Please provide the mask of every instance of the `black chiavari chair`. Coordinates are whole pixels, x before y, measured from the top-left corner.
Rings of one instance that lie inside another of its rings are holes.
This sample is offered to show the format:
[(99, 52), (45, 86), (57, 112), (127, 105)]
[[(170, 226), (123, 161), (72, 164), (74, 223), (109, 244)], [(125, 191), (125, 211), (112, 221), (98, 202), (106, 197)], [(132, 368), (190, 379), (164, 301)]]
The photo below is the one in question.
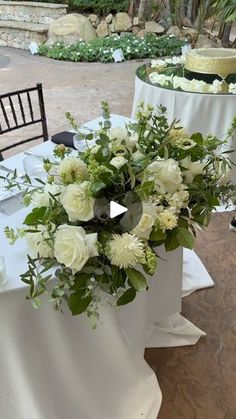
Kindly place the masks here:
[(48, 141), (48, 136), (47, 125), (43, 94), (42, 84), (38, 83), (35, 87), (25, 89), (0, 95), (0, 135), (35, 124), (41, 124), (41, 128), (42, 132), (40, 134), (27, 139), (16, 142), (12, 142), (8, 145), (0, 147), (0, 161), (3, 160), (3, 152), (22, 144), (38, 139), (43, 138), (43, 141)]

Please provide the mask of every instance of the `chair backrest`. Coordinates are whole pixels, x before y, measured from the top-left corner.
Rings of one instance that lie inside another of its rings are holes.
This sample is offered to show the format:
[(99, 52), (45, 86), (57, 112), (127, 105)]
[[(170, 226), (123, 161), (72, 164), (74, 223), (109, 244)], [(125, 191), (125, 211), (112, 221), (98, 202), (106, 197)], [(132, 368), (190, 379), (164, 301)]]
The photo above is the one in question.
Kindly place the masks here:
[[(0, 160), (3, 160), (2, 152), (3, 152), (14, 147), (43, 137), (43, 141), (48, 141), (48, 136), (47, 125), (43, 94), (42, 84), (38, 83), (35, 87), (25, 89), (0, 95), (0, 135), (4, 134), (8, 132), (35, 124), (41, 124), (42, 133), (38, 135), (21, 141), (15, 142), (0, 148)], [(36, 100), (36, 106), (34, 105)]]

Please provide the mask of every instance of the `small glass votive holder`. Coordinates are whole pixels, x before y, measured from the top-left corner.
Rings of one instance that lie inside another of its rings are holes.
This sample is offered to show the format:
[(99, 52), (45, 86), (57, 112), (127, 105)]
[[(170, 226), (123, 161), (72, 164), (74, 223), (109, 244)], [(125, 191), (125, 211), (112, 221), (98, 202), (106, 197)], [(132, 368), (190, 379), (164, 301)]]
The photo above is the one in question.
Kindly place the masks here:
[(0, 286), (6, 283), (7, 281), (7, 275), (6, 270), (4, 257), (2, 256), (0, 256)]

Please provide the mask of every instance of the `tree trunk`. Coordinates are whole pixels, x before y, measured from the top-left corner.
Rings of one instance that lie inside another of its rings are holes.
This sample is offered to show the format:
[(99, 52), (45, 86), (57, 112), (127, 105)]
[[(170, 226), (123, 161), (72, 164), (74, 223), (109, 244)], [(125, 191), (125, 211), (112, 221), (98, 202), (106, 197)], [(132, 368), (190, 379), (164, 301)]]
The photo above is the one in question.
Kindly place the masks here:
[(193, 5), (194, 0), (189, 0), (188, 3), (187, 7), (187, 11), (186, 15), (189, 20), (192, 21)]
[(228, 22), (224, 24), (224, 27), (222, 33), (221, 39), (223, 47), (225, 47), (229, 46), (230, 39), (230, 35), (232, 26), (232, 22)]
[(138, 10), (138, 16), (140, 20), (140, 21), (144, 21), (144, 17), (146, 5), (146, 0), (140, 0), (140, 2)]

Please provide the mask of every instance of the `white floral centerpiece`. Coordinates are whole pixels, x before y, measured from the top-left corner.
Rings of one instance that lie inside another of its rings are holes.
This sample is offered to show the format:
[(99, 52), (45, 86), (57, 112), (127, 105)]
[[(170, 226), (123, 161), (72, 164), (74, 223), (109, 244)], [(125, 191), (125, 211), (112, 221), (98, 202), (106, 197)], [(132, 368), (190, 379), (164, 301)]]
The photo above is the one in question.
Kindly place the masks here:
[[(205, 138), (199, 133), (190, 135), (175, 122), (168, 124), (164, 108), (141, 107), (137, 115), (137, 121), (124, 127), (112, 128), (110, 120), (109, 106), (103, 102), (103, 120), (98, 131), (82, 135), (71, 114), (67, 115), (73, 126), (88, 146), (86, 150), (75, 155), (70, 155), (64, 146), (55, 147), (56, 162), (45, 159), (44, 165), (48, 173), (47, 181), (34, 186), (27, 175), (24, 181), (26, 188), (24, 202), (29, 205), (29, 212), (24, 221), (24, 227), (15, 231), (9, 227), (4, 230), (12, 245), (18, 237), (25, 237), (29, 245), (28, 270), (20, 276), (22, 280), (29, 285), (29, 298), (37, 308), (43, 293), (48, 293), (55, 309), (61, 308), (64, 300), (74, 315), (85, 312), (94, 323), (99, 313), (100, 291), (110, 295), (115, 307), (132, 302), (137, 293), (148, 289), (145, 272), (152, 277), (158, 268), (158, 246), (163, 245), (168, 252), (182, 246), (192, 249), (197, 226), (204, 227), (208, 225), (211, 213), (223, 198), (228, 199), (236, 190), (231, 184), (229, 175), (230, 161), (226, 156), (217, 154), (217, 147), (227, 142), (210, 135)], [(137, 220), (127, 228), (124, 214), (111, 219), (103, 203), (113, 201), (126, 206), (131, 193), (138, 198), (131, 203), (134, 207), (134, 217), (139, 212)], [(16, 174), (7, 177), (8, 187), (16, 184)], [(235, 120), (229, 135), (236, 129)], [(95, 145), (90, 145), (91, 140), (95, 141)]]
[(148, 78), (151, 83), (155, 85), (159, 85), (163, 87), (178, 90), (189, 92), (206, 93), (219, 94), (223, 93), (236, 94), (236, 83), (230, 83), (227, 86), (224, 80), (214, 79), (212, 83), (208, 83), (203, 80), (193, 79), (191, 80), (185, 77), (184, 62), (185, 64), (185, 56), (176, 57), (168, 58), (161, 60), (160, 59), (151, 61), (150, 67), (148, 67)]

